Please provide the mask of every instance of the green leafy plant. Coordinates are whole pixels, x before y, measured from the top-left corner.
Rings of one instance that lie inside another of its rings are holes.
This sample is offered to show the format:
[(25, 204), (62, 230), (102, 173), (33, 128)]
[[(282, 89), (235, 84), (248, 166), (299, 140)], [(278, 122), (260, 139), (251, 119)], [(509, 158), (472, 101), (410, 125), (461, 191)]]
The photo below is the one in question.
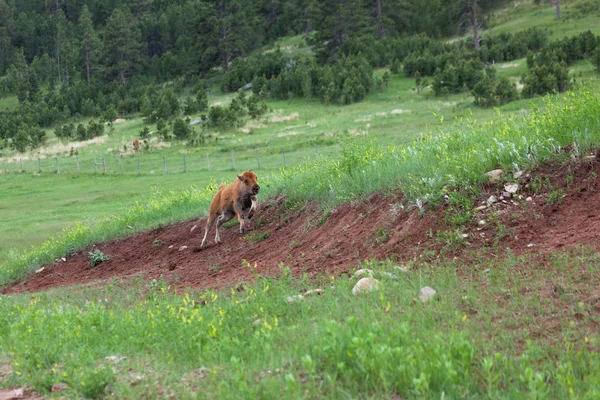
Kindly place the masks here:
[(110, 259), (110, 257), (98, 249), (93, 250), (95, 251), (88, 252), (89, 260), (90, 267), (93, 267), (101, 263)]

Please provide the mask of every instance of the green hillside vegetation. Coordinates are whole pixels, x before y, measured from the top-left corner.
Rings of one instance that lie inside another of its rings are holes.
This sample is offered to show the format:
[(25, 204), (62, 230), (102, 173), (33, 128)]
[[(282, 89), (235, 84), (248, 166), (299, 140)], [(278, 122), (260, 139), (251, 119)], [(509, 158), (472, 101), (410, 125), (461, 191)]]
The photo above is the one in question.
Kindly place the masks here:
[[(262, 0), (254, 1), (138, 0), (0, 1), (0, 289), (26, 278), (44, 265), (101, 242), (205, 215), (219, 182), (231, 182), (240, 171), (252, 168), (259, 176), (261, 200), (280, 198), (287, 209), (298, 211), (311, 202), (326, 217), (339, 205), (360, 202), (376, 192), (384, 196), (402, 194), (402, 210), (427, 213), (450, 201), (449, 211), (459, 214), (451, 232), (461, 239), (491, 170), (502, 168), (509, 184), (513, 172), (579, 159), (600, 146), (600, 3), (596, 0), (496, 2), (490, 0), (364, 1)], [(539, 256), (517, 256), (495, 245), (486, 254), (466, 251), (467, 261), (445, 254), (400, 265), (391, 260), (346, 266), (348, 271), (368, 267), (381, 282), (380, 290), (355, 297), (350, 293), (357, 280), (325, 274), (293, 276), (284, 260), (275, 276), (262, 276), (244, 259), (239, 267), (253, 271), (254, 281), (231, 289), (212, 291), (171, 287), (168, 279), (113, 281), (103, 286), (77, 286), (32, 294), (0, 295), (0, 388), (29, 387), (47, 397), (124, 398), (591, 398), (600, 397), (597, 287), (600, 255), (595, 247)], [(415, 298), (423, 285), (435, 288), (439, 294), (425, 304)], [(293, 295), (321, 287), (322, 293), (294, 301)], [(90, 268), (102, 268), (103, 254), (90, 255)], [(57, 382), (68, 385), (60, 394), (51, 392)], [(214, 275), (222, 268), (215, 259)]]

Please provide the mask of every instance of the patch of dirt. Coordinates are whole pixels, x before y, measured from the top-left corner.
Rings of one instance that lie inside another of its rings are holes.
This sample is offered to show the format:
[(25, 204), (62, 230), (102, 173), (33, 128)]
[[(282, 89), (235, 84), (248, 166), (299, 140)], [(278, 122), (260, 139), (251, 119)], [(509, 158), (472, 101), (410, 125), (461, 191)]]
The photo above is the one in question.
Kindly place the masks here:
[(20, 399), (35, 400), (44, 400), (39, 394), (32, 390), (26, 387), (11, 389), (0, 389), (0, 400), (16, 400)]
[(299, 112), (295, 112), (288, 115), (275, 115), (271, 117), (270, 117), (269, 121), (272, 123), (285, 122), (294, 120), (299, 118)]
[[(402, 210), (402, 194), (388, 197), (378, 194), (360, 203), (343, 205), (324, 216), (313, 203), (300, 210), (289, 210), (283, 197), (261, 203), (245, 235), (238, 234), (237, 224), (221, 231), (222, 245), (214, 245), (214, 228), (210, 235), (209, 246), (200, 250), (205, 220), (183, 222), (97, 245), (98, 249), (111, 256), (109, 260), (90, 268), (87, 250), (74, 254), (19, 283), (3, 289), (3, 293), (36, 292), (55, 287), (77, 284), (103, 284), (116, 277), (125, 279), (140, 276), (147, 280), (164, 278), (180, 287), (211, 288), (230, 287), (252, 279), (253, 273), (243, 263), (257, 264), (256, 273), (267, 275), (278, 275), (280, 262), (289, 267), (295, 275), (328, 273), (335, 274), (346, 273), (366, 259), (420, 260), (425, 255), (448, 251), (445, 244), (436, 239), (435, 232), (453, 228), (443, 223), (447, 205), (421, 215), (415, 208), (409, 211)], [(524, 253), (543, 254), (582, 245), (600, 248), (600, 162), (593, 160), (567, 166), (547, 166), (533, 174), (526, 174), (521, 178), (519, 190), (511, 199), (500, 201), (482, 211), (474, 211), (473, 223), (463, 231), (467, 236), (465, 246), (451, 250), (466, 260), (471, 251), (486, 249), (501, 251), (509, 248), (516, 256)], [(492, 194), (500, 196), (504, 185), (489, 185), (480, 198), (483, 203)], [(556, 196), (560, 192), (560, 204), (548, 204), (548, 196)], [(539, 182), (546, 182), (535, 195), (534, 189)], [(197, 224), (197, 228), (191, 234), (190, 229)], [(477, 224), (483, 218), (485, 225)], [(524, 200), (531, 195), (531, 201)]]

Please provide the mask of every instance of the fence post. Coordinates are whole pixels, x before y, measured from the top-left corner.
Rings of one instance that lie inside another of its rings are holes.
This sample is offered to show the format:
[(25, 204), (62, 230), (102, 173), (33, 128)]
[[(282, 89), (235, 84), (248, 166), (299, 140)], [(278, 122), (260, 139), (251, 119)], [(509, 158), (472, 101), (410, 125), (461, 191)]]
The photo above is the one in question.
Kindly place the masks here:
[(80, 166), (77, 154), (75, 157), (77, 166), (77, 171), (79, 174), (80, 170)]
[(184, 173), (187, 172), (187, 161), (186, 154), (184, 154)]
[(168, 173), (167, 172), (166, 162), (166, 158), (164, 156), (163, 158), (163, 166), (164, 174)]
[(102, 157), (103, 169), (103, 173), (106, 174), (106, 164), (105, 159), (106, 158)]
[(42, 172), (41, 171), (41, 161), (39, 157), (38, 158), (38, 173)]
[(122, 176), (123, 172), (123, 166), (122, 155), (119, 159), (120, 169), (120, 173)]
[(20, 171), (22, 174), (23, 170), (23, 163), (22, 159), (18, 159), (20, 160)]
[(284, 167), (286, 167), (286, 162), (285, 151), (282, 147), (283, 164)]
[(57, 170), (56, 173), (58, 174), (60, 173), (60, 169), (58, 156), (55, 157), (56, 162), (56, 166)]
[(211, 167), (210, 162), (209, 154), (207, 151), (206, 155), (207, 163), (207, 168), (210, 172)]
[(257, 162), (257, 169), (260, 169), (260, 163), (258, 151), (259, 150), (255, 149), (256, 158)]
[(232, 150), (232, 164), (234, 172), (236, 170), (235, 157), (234, 150)]
[(142, 174), (141, 173), (140, 166), (140, 161), (138, 157), (137, 162), (138, 175)]
[(94, 172), (96, 175), (97, 171), (97, 160), (95, 157), (94, 162)]

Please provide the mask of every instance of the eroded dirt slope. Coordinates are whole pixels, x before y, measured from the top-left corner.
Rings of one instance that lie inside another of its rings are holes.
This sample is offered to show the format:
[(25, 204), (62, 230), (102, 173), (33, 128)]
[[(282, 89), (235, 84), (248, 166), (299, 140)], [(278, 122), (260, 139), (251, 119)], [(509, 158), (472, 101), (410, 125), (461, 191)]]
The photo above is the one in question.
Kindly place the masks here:
[[(222, 232), (223, 244), (215, 246), (212, 241), (206, 249), (199, 248), (204, 230), (204, 220), (183, 222), (97, 245), (99, 249), (110, 256), (110, 260), (90, 268), (87, 249), (66, 257), (66, 261), (45, 266), (44, 270), (2, 291), (7, 294), (28, 291), (40, 291), (53, 287), (90, 283), (101, 284), (113, 278), (129, 278), (140, 276), (148, 280), (163, 277), (181, 287), (216, 288), (235, 285), (251, 279), (251, 272), (243, 263), (257, 264), (256, 273), (276, 275), (280, 262), (290, 267), (295, 274), (339, 273), (349, 271), (366, 259), (394, 259), (402, 261), (435, 257), (441, 251), (464, 255), (478, 250), (503, 251), (508, 248), (517, 255), (525, 252), (544, 253), (584, 245), (599, 248), (600, 242), (600, 161), (589, 160), (566, 166), (548, 166), (531, 174), (524, 174), (519, 183), (519, 192), (511, 198), (500, 198), (504, 185), (491, 185), (485, 189), (476, 207), (484, 204), (489, 196), (496, 195), (499, 200), (483, 210), (473, 211), (472, 223), (462, 231), (467, 237), (456, 243), (444, 242), (435, 234), (438, 230), (453, 229), (444, 222), (445, 206), (421, 216), (416, 208), (408, 212), (401, 209), (402, 198), (400, 194), (393, 197), (375, 195), (360, 204), (344, 204), (326, 217), (312, 204), (300, 210), (287, 210), (283, 198), (262, 203), (246, 235), (239, 235), (236, 225)], [(190, 231), (197, 224), (197, 229)]]

